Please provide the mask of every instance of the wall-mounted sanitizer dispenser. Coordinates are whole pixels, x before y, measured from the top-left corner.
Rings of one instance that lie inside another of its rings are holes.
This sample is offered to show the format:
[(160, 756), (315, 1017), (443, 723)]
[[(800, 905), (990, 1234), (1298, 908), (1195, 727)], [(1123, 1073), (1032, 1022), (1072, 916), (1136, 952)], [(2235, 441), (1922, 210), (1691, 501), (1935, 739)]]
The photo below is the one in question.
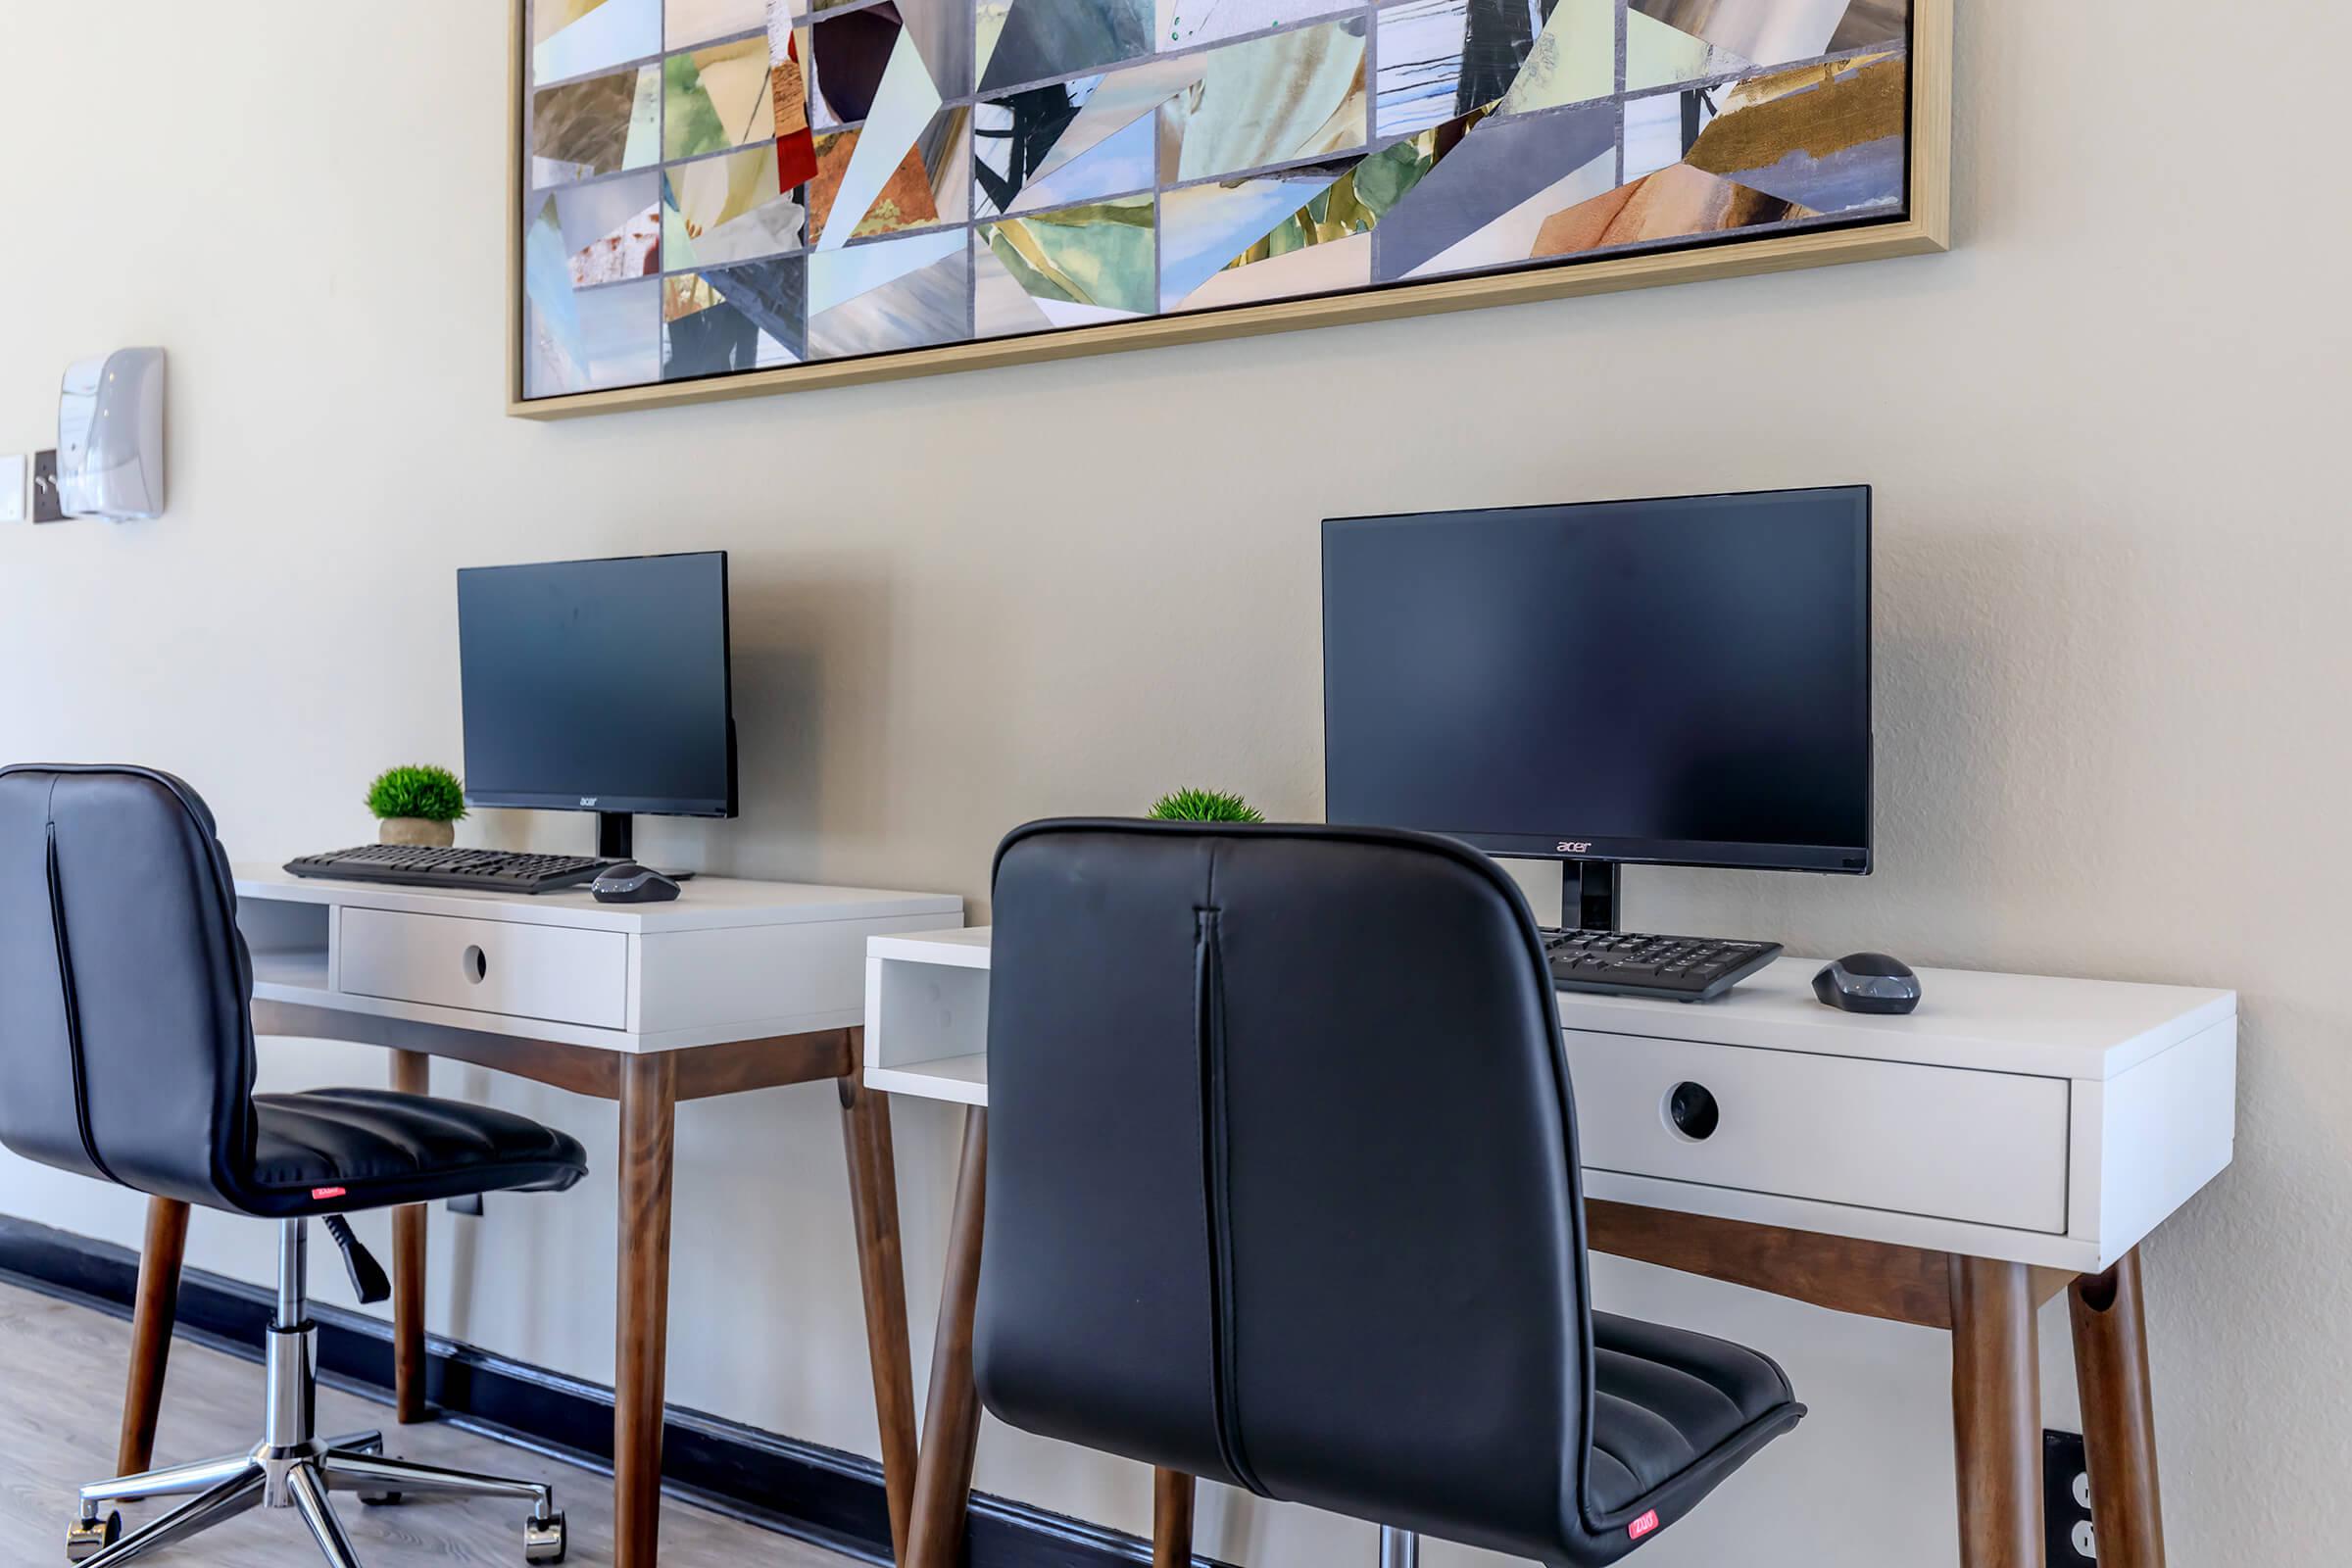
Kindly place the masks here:
[(165, 352), (162, 348), (130, 348), (74, 364), (65, 375), (60, 405), (56, 478), (62, 510), (69, 515), (123, 520), (159, 517), (165, 507), (163, 425)]

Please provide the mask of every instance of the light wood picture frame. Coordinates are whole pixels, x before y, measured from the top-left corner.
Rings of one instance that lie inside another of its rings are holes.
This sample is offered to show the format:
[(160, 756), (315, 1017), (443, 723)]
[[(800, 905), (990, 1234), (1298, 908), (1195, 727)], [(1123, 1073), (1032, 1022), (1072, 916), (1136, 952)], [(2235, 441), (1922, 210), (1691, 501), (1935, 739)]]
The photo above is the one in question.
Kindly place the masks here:
[[(1803, 217), (1656, 240), (1590, 247), (1588, 251), (1510, 264), (1508, 270), (1470, 270), (1454, 275), (1404, 278), (1332, 292), (1109, 320), (1014, 335), (943, 342), (665, 380), (631, 374), (627, 383), (574, 390), (533, 384), (534, 327), (526, 270), (535, 266), (543, 287), (551, 250), (529, 251), (533, 207), (544, 209), (542, 243), (555, 232), (556, 194), (533, 176), (534, 50), (560, 70), (566, 60), (546, 56), (550, 35), (534, 36), (534, 6), (558, 7), (550, 22), (584, 28), (607, 4), (651, 9), (658, 17), (665, 5), (713, 14), (762, 5), (766, 0), (511, 0), (509, 181), (507, 405), (511, 416), (538, 419), (839, 386), (956, 370), (1421, 315), (1709, 279), (1724, 278), (1938, 251), (1948, 247), (1951, 130), (1952, 0), (1849, 0), (1854, 7), (1908, 13), (1903, 43), (1891, 49), (1834, 51), (1788, 66), (1785, 58), (1761, 67), (1703, 37), (1672, 34), (1680, 43), (1709, 51), (1705, 60), (1727, 68), (1705, 73), (1697, 83), (1629, 91), (1627, 29), (1636, 25), (1646, 39), (1667, 23), (1745, 10), (1756, 13), (1783, 3), (1814, 10), (1844, 5), (1840, 0), (1529, 0), (1545, 11), (1531, 13), (1531, 24), (1546, 14), (1557, 20), (1578, 3), (1610, 6), (1617, 26), (1616, 92), (1607, 103), (1618, 116), (1615, 140), (1618, 175), (1626, 172), (1627, 118), (1636, 103), (1655, 104), (1670, 91), (1683, 95), (1684, 151), (1692, 154), (1691, 127), (1702, 114), (1729, 113), (1744, 91), (1752, 102), (1768, 102), (1767, 94), (1784, 94), (1794, 103), (1796, 90), (1814, 90), (1811, 78), (1791, 88), (1798, 72), (1816, 73), (1820, 83), (1850, 80), (1891, 56), (1901, 64), (1901, 198), (1898, 206), (1844, 220), (1790, 204), (1786, 210)], [(828, 107), (821, 71), (831, 57), (823, 40), (808, 44), (811, 27), (871, 13), (870, 34), (883, 19), (907, 19), (906, 33), (912, 35), (926, 6), (957, 6), (968, 16), (976, 0), (773, 0), (773, 9), (794, 18), (791, 44), (782, 44), (782, 24), (775, 25), (772, 54), (778, 61), (799, 55), (808, 61), (805, 79), (797, 58), (789, 68), (778, 66), (768, 87), (782, 105), (787, 88), (803, 96), (809, 124), (795, 128), (821, 148), (830, 140), (852, 142), (881, 121), (881, 111), (847, 131), (818, 132)], [(617, 176), (644, 182), (627, 192), (632, 201), (651, 187), (661, 190), (661, 211), (635, 215), (634, 234), (645, 249), (622, 264), (643, 269), (620, 285), (664, 301), (660, 336), (664, 372), (671, 333), (669, 295), (651, 296), (656, 286), (685, 293), (699, 285), (694, 268), (669, 268), (684, 230), (671, 196), (671, 180), (687, 164), (664, 163), (655, 188), (651, 169)], [(1493, 4), (1495, 0), (1406, 0), (1402, 5), (1375, 5), (1366, 0), (1361, 33), (1372, 39), (1351, 89), (1365, 127), (1375, 126), (1390, 114), (1389, 100), (1373, 91), (1372, 50), (1404, 16), (1449, 6)], [(636, 72), (641, 115), (649, 81), (656, 81), (668, 96), (664, 111), (675, 114), (681, 81), (693, 81), (685, 62), (698, 57), (711, 62), (722, 49), (754, 50), (750, 35), (708, 49), (667, 49), (620, 63), (617, 69)], [(1017, 204), (1004, 213), (972, 214), (958, 226), (972, 236), (970, 268), (996, 270), (987, 254), (992, 236), (1021, 227), (1024, 212)], [(1000, 112), (988, 99), (988, 83), (966, 62), (963, 99), (971, 114)], [(1190, 58), (1278, 40), (1285, 34), (1277, 30), (1239, 34), (1240, 43), (1215, 38), (1198, 46)], [(810, 269), (840, 265), (838, 257), (858, 253), (835, 238), (833, 259), (818, 259), (825, 242), (805, 247)], [(1289, 0), (1245, 0), (1259, 14), (1279, 12), (1286, 3), (1327, 16), (1331, 9)], [(592, 167), (538, 160), (538, 170), (558, 169), (558, 177), (598, 176)], [(1341, 159), (1308, 169), (1294, 165), (1275, 171), (1281, 176), (1326, 172), (1348, 160)], [(1063, 13), (1090, 0), (1012, 0), (1012, 7), (1049, 4)], [(1174, 205), (1172, 190), (1153, 196), (1153, 221)], [(1169, 135), (1163, 122), (1156, 159), (1167, 173)], [(1083, 91), (1111, 76), (1099, 69), (1092, 77), (1066, 84)], [(1608, 190), (1619, 201), (1641, 182), (1619, 179)], [(648, 233), (649, 225), (663, 221), (667, 255)], [(793, 192), (817, 205), (821, 181)], [(1397, 135), (1373, 135), (1360, 146), (1396, 145)], [(1254, 175), (1217, 184), (1230, 189), (1274, 177)], [(862, 247), (896, 243), (896, 238), (870, 240), (863, 225), (858, 230)], [(744, 144), (752, 153), (765, 153), (764, 121), (759, 141)], [(1092, 0), (1104, 6), (1141, 5), (1144, 0)], [(734, 155), (723, 150), (713, 157), (694, 153), (695, 160), (710, 163)], [(1579, 105), (1549, 112), (1559, 117), (1598, 106)], [(583, 260), (572, 257), (572, 277), (583, 278)], [(570, 230), (561, 244), (571, 251), (580, 233)], [(612, 286), (591, 272), (584, 287)], [(858, 89), (855, 84), (834, 89), (845, 101)], [(906, 166), (920, 172), (916, 152), (909, 151)], [(1551, 33), (1547, 27), (1535, 40), (1539, 50)], [(1367, 220), (1366, 243), (1380, 229)], [(848, 83), (852, 73), (836, 68), (836, 77)], [(705, 267), (702, 273), (718, 277), (724, 270)], [(1001, 244), (998, 251), (1017, 263), (1017, 257)], [(1685, 166), (1677, 164), (1659, 172), (1678, 173)], [(539, 92), (579, 86), (577, 80)], [(1486, 129), (1474, 114), (1470, 128)], [(836, 172), (836, 193), (847, 188)], [(1147, 55), (1145, 70), (1160, 64)], [(676, 27), (662, 43), (675, 43)], [(618, 238), (605, 239), (608, 254)], [(903, 52), (914, 46), (902, 38)]]

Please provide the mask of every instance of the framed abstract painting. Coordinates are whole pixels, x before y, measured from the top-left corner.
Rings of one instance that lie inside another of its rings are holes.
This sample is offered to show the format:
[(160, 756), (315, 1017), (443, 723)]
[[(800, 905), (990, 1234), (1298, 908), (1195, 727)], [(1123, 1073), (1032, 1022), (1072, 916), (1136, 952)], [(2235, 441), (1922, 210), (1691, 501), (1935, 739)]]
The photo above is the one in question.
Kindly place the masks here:
[(765, 392), (1943, 249), (1947, 230), (1951, 0), (514, 0), (509, 410), (531, 417)]

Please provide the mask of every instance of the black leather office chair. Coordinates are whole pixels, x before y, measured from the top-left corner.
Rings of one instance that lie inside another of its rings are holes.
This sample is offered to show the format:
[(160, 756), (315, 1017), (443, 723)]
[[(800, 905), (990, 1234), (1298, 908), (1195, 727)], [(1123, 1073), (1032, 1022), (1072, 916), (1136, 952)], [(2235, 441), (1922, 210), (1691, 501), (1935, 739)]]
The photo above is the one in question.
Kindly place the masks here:
[[(208, 809), (190, 787), (165, 774), (129, 766), (19, 766), (0, 770), (0, 1142), (24, 1157), (149, 1193), (279, 1222), (278, 1300), (269, 1337), (264, 1437), (249, 1451), (84, 1487), (68, 1555), (91, 1568), (109, 1568), (262, 1505), (297, 1508), (331, 1564), (349, 1568), (357, 1559), (326, 1495), (334, 1488), (382, 1501), (408, 1491), (513, 1496), (532, 1506), (523, 1537), (527, 1561), (561, 1561), (565, 1526), (546, 1485), (472, 1476), (385, 1458), (377, 1432), (322, 1442), (314, 1435), (314, 1334), (306, 1312), (306, 1222), (324, 1215), (366, 1298), (381, 1298), (383, 1273), (352, 1240), (342, 1213), (502, 1190), (561, 1191), (585, 1174), (582, 1147), (564, 1134), (494, 1108), (372, 1089), (256, 1096), (250, 960), (236, 925), (232, 878)], [(126, 1537), (110, 1502), (192, 1494), (192, 1500)]]
[(1804, 1412), (1776, 1363), (1736, 1344), (1589, 1309), (1584, 1220), (1572, 1101), (1547, 965), (1526, 901), (1496, 864), (1455, 842), (1424, 835), (1342, 828), (1079, 821), (1030, 824), (999, 850), (992, 950), (988, 1193), (974, 1348), (976, 1382), (987, 1409), (1022, 1429), (1392, 1527), (1383, 1554), (1419, 1532), (1550, 1564), (1606, 1565), (1674, 1522)]

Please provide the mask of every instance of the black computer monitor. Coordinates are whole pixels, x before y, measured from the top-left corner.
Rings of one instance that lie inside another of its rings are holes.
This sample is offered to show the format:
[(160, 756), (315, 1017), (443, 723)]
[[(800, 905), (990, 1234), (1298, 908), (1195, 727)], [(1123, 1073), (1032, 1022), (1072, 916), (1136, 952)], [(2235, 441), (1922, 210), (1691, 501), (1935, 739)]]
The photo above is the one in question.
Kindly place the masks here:
[(1865, 873), (1871, 868), (1872, 782), (1869, 489), (1859, 486), (1326, 520), (1323, 529), (1327, 820), (1441, 831), (1499, 856), (1568, 859), (1570, 892), (1589, 903), (1563, 923), (1614, 921), (1615, 864), (1637, 862)]
[(631, 813), (732, 817), (738, 810), (736, 756), (732, 718), (726, 554), (712, 552), (464, 569), (457, 572), (466, 802), (473, 806), (599, 812), (599, 855), (629, 858)]

